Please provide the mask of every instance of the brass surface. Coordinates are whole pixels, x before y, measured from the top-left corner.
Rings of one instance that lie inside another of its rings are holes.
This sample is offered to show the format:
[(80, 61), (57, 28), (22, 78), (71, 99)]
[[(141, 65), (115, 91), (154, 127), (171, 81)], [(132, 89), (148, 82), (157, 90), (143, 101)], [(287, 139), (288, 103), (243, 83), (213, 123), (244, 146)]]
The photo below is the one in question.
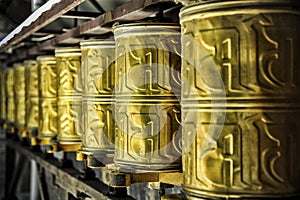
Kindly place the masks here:
[(57, 96), (57, 73), (56, 60), (54, 56), (37, 56), (38, 68), (38, 83), (39, 105), (38, 110), (39, 114), (38, 140), (42, 141), (41, 145), (50, 145), (54, 142), (50, 141), (57, 136), (57, 99), (56, 94)]
[[(300, 136), (299, 84), (300, 70), (299, 49), (300, 13), (295, 1), (266, 1), (253, 0), (249, 1), (222, 1), (192, 5), (181, 9), (180, 20), (184, 36), (182, 40), (183, 56), (182, 76), (185, 80), (182, 86), (182, 102), (183, 156), (184, 190), (190, 199), (210, 197), (223, 198), (250, 198), (279, 197), (299, 195), (300, 189), (300, 165), (298, 161)], [(214, 69), (218, 72), (224, 83), (226, 99), (219, 96), (212, 97), (212, 93), (222, 89), (213, 79), (219, 79), (213, 74)], [(222, 112), (226, 113), (225, 121), (220, 120)], [(195, 67), (202, 67), (200, 71), (196, 71)], [(210, 100), (217, 100), (213, 106)]]
[(15, 99), (14, 97), (15, 105), (15, 114), (14, 112), (15, 119), (15, 123), (16, 127), (21, 128), (23, 128), (25, 125), (25, 66), (21, 63), (17, 63), (13, 65), (14, 71), (14, 91)]
[(115, 188), (129, 186), (132, 184), (139, 183), (144, 183), (148, 182), (149, 183), (149, 187), (153, 189), (161, 189), (161, 183), (163, 184), (167, 184), (176, 185), (180, 186), (182, 182), (182, 173), (175, 172), (173, 173), (167, 172), (169, 173), (152, 173), (154, 172), (148, 173), (125, 173), (117, 171), (112, 170), (108, 170), (110, 177), (110, 186), (114, 187)]
[(189, 5), (194, 4), (198, 2), (203, 2), (203, 0), (173, 0), (177, 3), (180, 3), (184, 5)]
[(14, 95), (14, 89), (13, 91), (14, 85), (14, 72), (13, 68), (9, 67), (6, 70), (6, 76), (5, 80), (6, 80), (5, 86), (6, 84), (6, 118), (9, 123), (14, 123), (15, 118), (14, 117), (15, 110)]
[(116, 104), (114, 113), (117, 124), (116, 148), (114, 161), (116, 165), (121, 171), (136, 172), (148, 172), (171, 171), (180, 170), (181, 166), (180, 153), (180, 133), (177, 132), (180, 124), (180, 110), (179, 99), (175, 96), (180, 94), (180, 57), (178, 54), (180, 47), (180, 39), (178, 36), (179, 27), (172, 24), (149, 23), (147, 24), (133, 24), (114, 26), (114, 32), (116, 43), (116, 77), (117, 83), (115, 91), (116, 99)]
[[(96, 40), (87, 40), (81, 42), (82, 60), (82, 79), (84, 84), (83, 91), (83, 102), (82, 106), (83, 110), (83, 117), (84, 121), (83, 125), (82, 140), (83, 146), (82, 150), (91, 152), (95, 158), (106, 164), (112, 162), (114, 150), (115, 132), (115, 124), (112, 112), (112, 105), (114, 104), (113, 93), (115, 82), (115, 63), (114, 59), (115, 47), (115, 42), (110, 40), (103, 40), (100, 39)], [(108, 156), (111, 158), (107, 160)]]
[(59, 146), (58, 148), (64, 151), (76, 151), (80, 145), (79, 128), (78, 116), (80, 116), (82, 100), (81, 96), (82, 92), (80, 81), (81, 53), (79, 48), (74, 47), (63, 47), (55, 49), (55, 55), (57, 62), (57, 76), (58, 80), (57, 85), (57, 103), (58, 109), (57, 114), (58, 118), (57, 125), (57, 137)]
[(38, 92), (38, 65), (37, 61), (33, 60), (26, 60), (25, 62), (24, 60), (25, 70), (25, 91), (26, 101), (25, 106), (26, 104), (26, 109), (25, 126), (27, 131), (30, 131), (34, 129), (37, 129), (39, 125), (38, 120), (39, 120), (38, 105), (39, 101)]
[(6, 89), (5, 90), (6, 82), (6, 70), (5, 68), (1, 68), (0, 72), (0, 76), (1, 84), (0, 82), (1, 95), (0, 93), (1, 97), (1, 112), (0, 117), (2, 120), (6, 120), (6, 91), (5, 93)]

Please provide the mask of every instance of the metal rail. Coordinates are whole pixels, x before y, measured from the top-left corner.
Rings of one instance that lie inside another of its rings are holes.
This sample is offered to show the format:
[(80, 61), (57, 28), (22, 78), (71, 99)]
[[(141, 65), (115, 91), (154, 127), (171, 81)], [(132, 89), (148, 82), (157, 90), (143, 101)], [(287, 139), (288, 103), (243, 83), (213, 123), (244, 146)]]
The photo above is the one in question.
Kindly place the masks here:
[[(129, 196), (123, 195), (122, 197), (110, 196), (109, 191), (109, 187), (103, 183), (96, 179), (90, 180), (82, 180), (78, 178), (80, 174), (78, 170), (74, 168), (60, 167), (60, 164), (58, 160), (54, 158), (45, 158), (44, 154), (38, 151), (33, 151), (29, 146), (25, 146), (18, 142), (10, 140), (6, 140), (5, 142), (7, 146), (20, 154), (22, 158), (26, 158), (30, 160), (34, 160), (40, 168), (49, 172), (55, 176), (55, 183), (60, 187), (75, 197), (80, 198), (85, 197), (86, 199), (109, 200), (117, 200), (121, 199), (128, 200), (132, 200), (133, 198)], [(13, 184), (16, 183), (14, 179)], [(18, 165), (14, 168), (18, 168)], [(9, 169), (14, 170), (16, 169)]]

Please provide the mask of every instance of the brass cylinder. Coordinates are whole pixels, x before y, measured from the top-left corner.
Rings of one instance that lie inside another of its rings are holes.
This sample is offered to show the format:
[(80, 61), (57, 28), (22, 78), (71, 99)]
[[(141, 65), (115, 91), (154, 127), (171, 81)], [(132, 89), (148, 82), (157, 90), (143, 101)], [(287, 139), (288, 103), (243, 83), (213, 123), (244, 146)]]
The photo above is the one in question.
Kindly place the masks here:
[(15, 97), (14, 100), (15, 106), (15, 110), (14, 117), (15, 125), (18, 129), (18, 131), (22, 132), (24, 128), (25, 124), (25, 65), (24, 67), (23, 63), (16, 63), (13, 65), (14, 71), (14, 93)]
[(185, 80), (182, 86), (182, 95), (183, 167), (184, 178), (183, 187), (189, 199), (200, 198), (280, 198), (299, 195), (300, 189), (300, 164), (297, 159), (300, 152), (300, 117), (299, 100), (300, 88), (299, 84), (300, 72), (299, 45), (300, 15), (298, 1), (288, 0), (268, 1), (252, 0), (250, 1), (210, 1), (185, 7), (180, 11), (180, 22), (182, 26), (182, 48), (183, 55), (182, 76)]
[(30, 132), (34, 130), (37, 130), (39, 125), (38, 120), (39, 116), (38, 110), (39, 106), (38, 105), (39, 101), (38, 92), (38, 64), (36, 60), (26, 60), (25, 62), (24, 60), (25, 72), (25, 101), (26, 101), (25, 105), (26, 109), (25, 118), (25, 125), (26, 131)]
[(57, 73), (56, 60), (54, 56), (48, 55), (43, 56), (37, 56), (38, 68), (38, 88), (39, 106), (38, 104), (39, 119), (38, 136), (39, 144), (44, 145), (52, 145), (56, 142), (53, 141), (57, 135), (57, 96), (56, 98), (57, 92)]
[(6, 71), (7, 71), (6, 68), (1, 68), (0, 73), (0, 79), (1, 81), (0, 85), (1, 91), (1, 114), (0, 116), (1, 120), (5, 121), (6, 119), (6, 94), (5, 90), (6, 80), (5, 81)]
[(84, 84), (83, 89), (83, 102), (82, 106), (83, 110), (83, 118), (82, 151), (92, 153), (93, 157), (105, 164), (113, 162), (115, 135), (115, 124), (112, 109), (113, 104), (114, 106), (113, 92), (115, 84), (115, 42), (110, 40), (93, 39), (91, 40), (86, 40), (81, 42), (82, 60), (82, 80)]
[(181, 169), (181, 163), (180, 156), (181, 154), (179, 142), (181, 137), (179, 132), (177, 132), (180, 124), (180, 106), (178, 96), (180, 92), (180, 58), (179, 53), (180, 48), (179, 27), (173, 24), (154, 23), (140, 24), (131, 24), (115, 26), (114, 31), (116, 42), (116, 86), (115, 93), (116, 104), (114, 113), (117, 124), (116, 148), (114, 161), (116, 165), (121, 171), (142, 172), (175, 171)]
[(60, 150), (65, 151), (76, 151), (80, 148), (81, 144), (79, 135), (78, 120), (78, 116), (80, 116), (81, 108), (81, 100), (82, 90), (80, 80), (81, 54), (80, 48), (74, 47), (63, 47), (55, 49), (55, 55), (57, 62), (57, 90), (58, 88), (57, 95), (58, 110), (57, 114), (58, 118), (57, 125), (57, 137)]
[(14, 71), (12, 67), (8, 67), (6, 71), (6, 84), (5, 82), (6, 88), (6, 118), (9, 124), (10, 123), (14, 123), (15, 118), (14, 117), (15, 110), (14, 95), (14, 89), (13, 91), (14, 85)]

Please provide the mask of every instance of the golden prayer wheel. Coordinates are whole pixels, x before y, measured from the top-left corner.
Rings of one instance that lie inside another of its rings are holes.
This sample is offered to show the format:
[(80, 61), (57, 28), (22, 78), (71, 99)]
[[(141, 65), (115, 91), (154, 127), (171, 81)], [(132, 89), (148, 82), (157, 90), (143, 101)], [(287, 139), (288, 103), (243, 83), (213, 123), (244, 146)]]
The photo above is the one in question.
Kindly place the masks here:
[(5, 82), (6, 88), (6, 118), (9, 124), (10, 123), (14, 123), (15, 118), (14, 117), (15, 110), (14, 95), (14, 89), (13, 91), (14, 85), (14, 72), (13, 68), (9, 67), (8, 67), (6, 71), (6, 84)]
[(36, 135), (39, 125), (39, 121), (38, 123), (39, 118), (38, 107), (39, 100), (38, 93), (38, 64), (36, 60), (26, 60), (25, 62), (24, 60), (25, 72), (25, 101), (26, 101), (25, 105), (26, 109), (25, 120), (25, 124), (26, 132), (29, 133), (29, 134), (30, 139), (34, 131)]
[(43, 56), (37, 56), (38, 68), (38, 94), (39, 102), (38, 106), (39, 118), (38, 136), (37, 137), (39, 144), (44, 145), (52, 145), (55, 143), (54, 141), (57, 135), (57, 96), (56, 98), (57, 92), (57, 69), (55, 56), (47, 55)]
[(180, 123), (180, 106), (179, 102), (180, 90), (180, 41), (179, 26), (172, 24), (158, 23), (136, 24), (119, 25), (114, 27), (114, 33), (116, 41), (116, 83), (115, 92), (116, 104), (114, 113), (117, 127), (116, 134), (116, 147), (114, 160), (115, 164), (121, 171), (127, 172), (143, 172), (176, 171), (181, 169), (181, 151), (180, 146), (181, 134), (178, 130)]
[(57, 138), (59, 146), (59, 150), (66, 151), (77, 151), (81, 147), (81, 143), (79, 135), (80, 133), (80, 128), (78, 127), (81, 122), (78, 122), (78, 116), (81, 116), (82, 96), (82, 90), (80, 80), (81, 54), (80, 48), (74, 47), (64, 47), (55, 49), (55, 55), (57, 62), (57, 104), (58, 108), (57, 115), (58, 119), (57, 124)]
[(97, 39), (99, 40), (87, 40), (81, 42), (83, 72), (82, 70), (83, 83), (88, 83), (83, 86), (83, 113), (84, 125), (82, 139), (83, 148), (81, 152), (85, 153), (89, 152), (96, 158), (103, 163), (111, 163), (113, 158), (114, 150), (115, 131), (114, 128), (114, 120), (112, 112), (112, 105), (114, 104), (113, 93), (115, 82), (115, 63), (114, 61), (115, 45), (114, 41)]
[(5, 90), (6, 82), (5, 84), (6, 69), (5, 67), (1, 67), (0, 70), (0, 104), (0, 134), (4, 134), (7, 126), (6, 117), (6, 94)]
[(21, 63), (17, 63), (13, 65), (14, 73), (14, 96), (15, 108), (14, 119), (15, 125), (19, 132), (21, 132), (24, 130), (25, 122), (25, 66)]
[(1, 98), (1, 103), (0, 108), (1, 106), (1, 112), (0, 117), (2, 121), (3, 119), (3, 123), (6, 119), (6, 97), (5, 86), (6, 82), (5, 84), (6, 79), (5, 81), (6, 72), (6, 68), (1, 68), (0, 73), (0, 82), (1, 80), (0, 86), (1, 92), (0, 90), (1, 94), (0, 92)]
[(82, 106), (83, 110), (83, 118), (82, 147), (81, 152), (87, 155), (91, 155), (99, 161), (105, 164), (113, 162), (115, 135), (115, 126), (114, 117), (112, 111), (112, 107), (114, 104), (113, 93), (115, 82), (115, 42), (111, 40), (93, 39), (89, 40), (81, 41), (82, 61), (82, 82), (85, 83), (83, 87), (83, 102)]
[(180, 22), (182, 26), (182, 48), (183, 55), (182, 76), (185, 80), (182, 85), (183, 164), (184, 181), (183, 187), (189, 199), (204, 198), (280, 198), (300, 195), (300, 164), (297, 159), (300, 152), (300, 113), (299, 104), (300, 84), (299, 80), (300, 74), (299, 46), (300, 16), (298, 1), (290, 0), (263, 1), (257, 0), (249, 1), (209, 1), (185, 7), (180, 11)]

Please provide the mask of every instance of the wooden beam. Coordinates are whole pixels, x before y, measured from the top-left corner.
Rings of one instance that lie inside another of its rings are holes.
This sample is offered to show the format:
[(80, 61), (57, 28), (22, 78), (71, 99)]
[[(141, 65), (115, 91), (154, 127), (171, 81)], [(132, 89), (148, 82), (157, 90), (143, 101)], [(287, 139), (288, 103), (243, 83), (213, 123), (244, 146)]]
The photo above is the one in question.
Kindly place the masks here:
[(139, 20), (150, 16), (156, 14), (160, 11), (162, 6), (173, 6), (176, 4), (171, 0), (132, 0), (118, 7), (111, 11), (109, 11), (99, 16), (94, 19), (80, 25), (72, 29), (67, 32), (57, 36), (53, 38), (52, 44), (63, 44), (67, 42), (64, 42), (72, 38), (77, 38), (82, 35), (95, 34), (103, 34), (107, 33), (111, 31), (111, 26), (113, 22), (122, 21), (130, 21)]
[[(27, 55), (34, 55), (41, 54), (45, 51), (54, 50), (58, 46), (69, 44), (70, 45), (78, 44), (82, 40), (84, 36), (91, 35), (98, 35), (105, 34), (109, 33), (114, 22), (123, 21), (134, 21), (143, 19), (159, 13), (163, 10), (178, 7), (173, 0), (132, 0), (126, 3), (125, 3), (111, 11), (104, 13), (99, 16), (63, 33), (43, 42), (39, 43), (37, 48), (36, 46), (29, 49)], [(69, 0), (63, 0), (66, 1), (71, 1)], [(25, 39), (29, 34), (26, 37), (24, 36)]]
[(17, 34), (10, 40), (6, 43), (4, 44), (0, 47), (2, 51), (6, 49), (6, 47), (14, 45), (20, 42), (32, 34), (49, 24), (64, 14), (78, 5), (85, 1), (86, 0), (64, 0), (54, 5), (53, 6), (50, 10), (49, 10), (41, 14), (41, 15), (37, 20), (33, 22), (28, 26), (24, 26), (21, 31)]

